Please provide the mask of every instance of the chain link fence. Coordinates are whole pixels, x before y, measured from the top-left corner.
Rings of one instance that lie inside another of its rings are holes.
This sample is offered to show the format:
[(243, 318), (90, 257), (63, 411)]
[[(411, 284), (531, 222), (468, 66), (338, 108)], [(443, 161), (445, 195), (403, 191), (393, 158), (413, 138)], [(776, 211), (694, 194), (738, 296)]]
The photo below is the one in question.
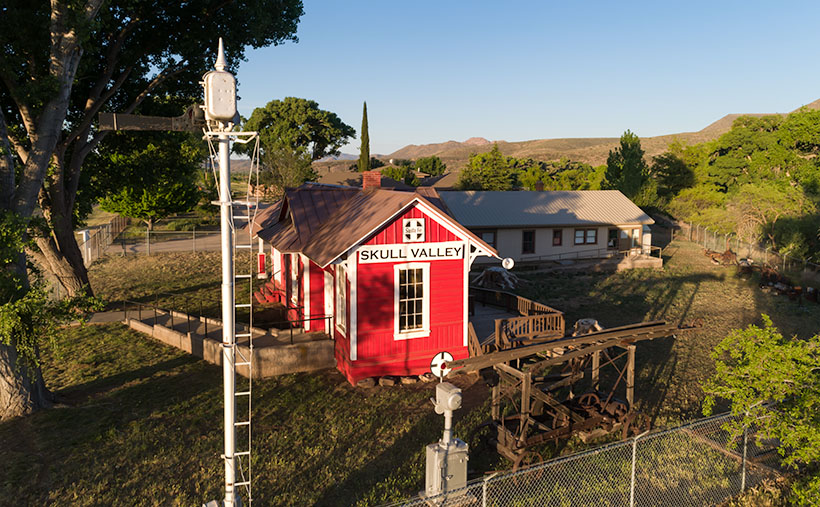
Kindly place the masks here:
[(163, 252), (180, 251), (198, 252), (205, 251), (217, 251), (221, 249), (220, 236), (220, 231), (195, 229), (183, 231), (153, 230), (133, 228), (123, 233), (117, 240), (116, 244), (112, 249), (113, 253), (129, 254), (146, 255)]
[(128, 225), (128, 218), (120, 216), (115, 216), (106, 224), (100, 225), (93, 229), (89, 228), (78, 232), (81, 236), (81, 239), (78, 243), (86, 267), (103, 255), (107, 249), (123, 231)]
[(741, 241), (734, 233), (722, 234), (701, 225), (678, 221), (674, 224), (677, 230), (673, 229), (672, 238), (685, 239), (696, 243), (707, 249), (719, 252), (731, 250), (740, 258), (752, 259), (754, 263), (771, 267), (776, 269), (785, 275), (804, 284), (820, 285), (820, 265), (805, 260), (780, 253), (769, 248)]
[(732, 439), (722, 426), (735, 418), (730, 413), (692, 422), (672, 429), (650, 432), (624, 441), (606, 445), (584, 452), (551, 460), (520, 471), (499, 473), (468, 483), (467, 488), (428, 498), (415, 498), (392, 506), (567, 506), (698, 506), (718, 504), (759, 484), (764, 480), (778, 476), (779, 457), (773, 448), (759, 447), (756, 443), (753, 429), (748, 429), (740, 438)]

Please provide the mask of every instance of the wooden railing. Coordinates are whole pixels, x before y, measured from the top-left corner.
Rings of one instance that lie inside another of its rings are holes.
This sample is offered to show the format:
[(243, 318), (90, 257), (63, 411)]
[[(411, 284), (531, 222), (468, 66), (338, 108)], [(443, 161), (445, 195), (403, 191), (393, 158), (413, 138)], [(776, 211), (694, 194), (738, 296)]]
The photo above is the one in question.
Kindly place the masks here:
[(522, 345), (553, 340), (564, 336), (564, 319), (562, 313), (549, 313), (505, 319), (496, 319), (495, 339), (497, 350), (512, 348)]
[[(485, 343), (494, 343), (496, 350), (503, 350), (527, 344), (548, 341), (563, 337), (565, 332), (565, 324), (563, 312), (515, 294), (510, 292), (476, 287), (470, 287), (470, 298), (472, 303), (478, 302), (486, 305), (499, 307), (511, 313), (516, 313), (521, 316), (495, 320), (495, 331), (490, 340), (485, 340)], [(470, 349), (471, 356), (479, 355), (488, 352), (487, 348), (479, 345)], [(469, 339), (476, 334), (471, 324), (468, 329), (472, 334)], [(481, 343), (476, 336), (476, 344)]]
[(510, 292), (476, 287), (469, 287), (471, 301), (502, 308), (512, 313), (517, 313), (523, 316), (551, 313), (563, 313), (558, 310), (552, 308), (546, 305), (528, 299)]

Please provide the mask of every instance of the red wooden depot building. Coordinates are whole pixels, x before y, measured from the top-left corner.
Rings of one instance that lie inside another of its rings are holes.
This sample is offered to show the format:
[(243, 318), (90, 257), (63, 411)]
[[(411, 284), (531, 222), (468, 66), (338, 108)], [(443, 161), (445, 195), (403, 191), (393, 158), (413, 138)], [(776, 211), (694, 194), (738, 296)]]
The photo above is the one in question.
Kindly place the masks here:
[(379, 188), (380, 174), (374, 171), (364, 174), (364, 188), (309, 184), (287, 191), (283, 201), (258, 213), (254, 226), (254, 233), (270, 247), (273, 282), (286, 300), (292, 320), (303, 320), (307, 331), (325, 331), (334, 337), (337, 367), (351, 383), (369, 377), (388, 375), (416, 375), (428, 371), (434, 354), (445, 351), (460, 359), (468, 356), (468, 273), (477, 256), (498, 256), (496, 251), (453, 219), (435, 193), (404, 192)]

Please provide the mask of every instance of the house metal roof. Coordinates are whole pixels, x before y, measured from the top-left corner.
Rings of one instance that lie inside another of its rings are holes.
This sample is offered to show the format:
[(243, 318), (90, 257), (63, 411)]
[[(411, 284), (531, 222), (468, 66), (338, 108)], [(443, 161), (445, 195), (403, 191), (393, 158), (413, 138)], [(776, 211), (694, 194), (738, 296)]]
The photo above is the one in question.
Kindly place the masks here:
[[(282, 202), (257, 215), (253, 228), (254, 234), (269, 242), (281, 252), (301, 252), (319, 265), (324, 267), (375, 232), (382, 225), (417, 201), (427, 205), (431, 210), (442, 212), (442, 208), (418, 193), (380, 189), (366, 191), (356, 188), (307, 184), (295, 189), (287, 190)], [(493, 255), (497, 255), (495, 250), (445, 213), (440, 213), (443, 217), (480, 247)], [(435, 192), (429, 192), (428, 196), (436, 200)]]
[(653, 224), (653, 220), (618, 190), (586, 190), (582, 191), (443, 191), (439, 193), (451, 214), (463, 225), (470, 228), (493, 227), (518, 227), (523, 226), (540, 227), (563, 226), (607, 225)]

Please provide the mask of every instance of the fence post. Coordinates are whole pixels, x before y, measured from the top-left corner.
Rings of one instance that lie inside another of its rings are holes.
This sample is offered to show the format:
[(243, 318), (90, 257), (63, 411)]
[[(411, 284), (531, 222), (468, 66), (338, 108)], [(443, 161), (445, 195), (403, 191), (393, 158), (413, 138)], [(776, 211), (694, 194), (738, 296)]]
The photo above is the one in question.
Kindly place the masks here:
[(487, 507), (487, 494), (488, 488), (487, 484), (489, 480), (495, 477), (499, 473), (497, 472), (492, 474), (484, 477), (482, 485), (482, 507)]
[(194, 226), (193, 231), (192, 237), (193, 241), (193, 251), (195, 254), (196, 250), (196, 226)]
[(741, 494), (745, 491), (746, 481), (746, 468), (748, 440), (748, 427), (744, 425), (743, 438), (743, 444), (742, 467), (741, 488), (740, 490)]

